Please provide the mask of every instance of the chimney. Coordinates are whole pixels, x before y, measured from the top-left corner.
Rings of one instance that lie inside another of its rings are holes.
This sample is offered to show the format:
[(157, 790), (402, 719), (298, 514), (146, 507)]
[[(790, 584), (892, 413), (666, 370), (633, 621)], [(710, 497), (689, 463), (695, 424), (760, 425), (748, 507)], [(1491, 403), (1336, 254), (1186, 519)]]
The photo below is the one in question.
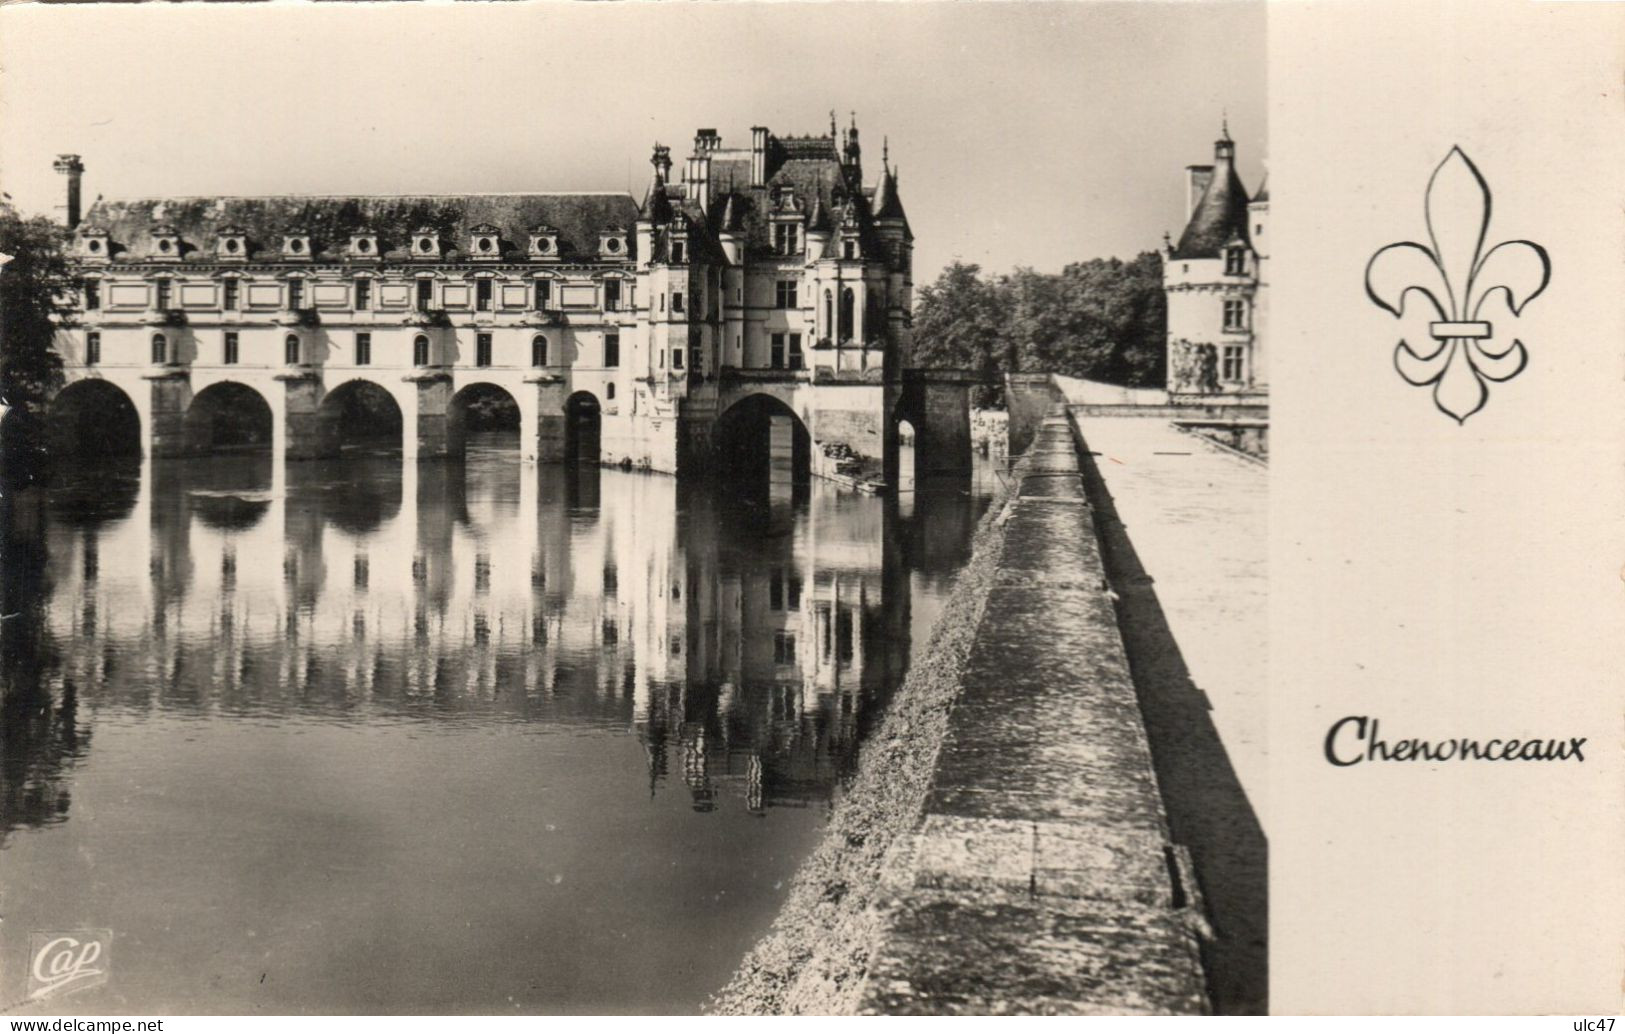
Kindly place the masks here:
[(54, 170), (67, 176), (67, 188), (65, 210), (65, 223), (68, 229), (76, 229), (81, 220), (81, 183), (84, 166), (78, 154), (62, 154), (56, 158), (53, 166)]
[(1192, 165), (1186, 167), (1187, 179), (1187, 206), (1185, 220), (1188, 223), (1212, 180), (1214, 175), (1214, 167), (1210, 165)]
[(704, 211), (708, 211), (710, 196), (710, 178), (711, 156), (707, 153), (689, 157), (685, 165), (684, 181), (687, 187), (686, 198), (694, 202)]
[(696, 131), (694, 145), (696, 154), (704, 154), (718, 149), (722, 141), (716, 128), (701, 128)]
[(767, 155), (769, 139), (769, 132), (766, 127), (758, 126), (752, 128), (751, 167), (751, 187), (760, 187), (765, 185), (767, 177)]

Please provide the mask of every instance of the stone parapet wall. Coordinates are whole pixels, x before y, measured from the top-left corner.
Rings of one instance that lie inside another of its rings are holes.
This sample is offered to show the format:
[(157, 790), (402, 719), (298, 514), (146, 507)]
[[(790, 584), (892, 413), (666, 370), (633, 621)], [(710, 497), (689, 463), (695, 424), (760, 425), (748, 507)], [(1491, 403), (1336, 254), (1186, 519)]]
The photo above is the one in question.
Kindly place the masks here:
[(1192, 1014), (1210, 1010), (1198, 936), (1206, 923), (1201, 898), (1184, 851), (1173, 843), (1106, 578), (1071, 426), (1059, 406), (1050, 407), (1013, 475), (1017, 487), (1002, 516), (1004, 543), (917, 831), (893, 850), (859, 1011), (867, 1013), (1121, 1013)]

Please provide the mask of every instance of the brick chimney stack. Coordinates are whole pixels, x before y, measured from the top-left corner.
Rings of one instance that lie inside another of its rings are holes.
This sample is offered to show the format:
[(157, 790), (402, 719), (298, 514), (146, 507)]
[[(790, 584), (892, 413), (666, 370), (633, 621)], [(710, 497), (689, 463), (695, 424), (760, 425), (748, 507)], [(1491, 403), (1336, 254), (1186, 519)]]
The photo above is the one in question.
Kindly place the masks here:
[(75, 229), (81, 220), (81, 185), (84, 166), (79, 155), (73, 154), (63, 154), (56, 157), (53, 166), (54, 170), (67, 176), (67, 188), (65, 210), (65, 223), (68, 229)]

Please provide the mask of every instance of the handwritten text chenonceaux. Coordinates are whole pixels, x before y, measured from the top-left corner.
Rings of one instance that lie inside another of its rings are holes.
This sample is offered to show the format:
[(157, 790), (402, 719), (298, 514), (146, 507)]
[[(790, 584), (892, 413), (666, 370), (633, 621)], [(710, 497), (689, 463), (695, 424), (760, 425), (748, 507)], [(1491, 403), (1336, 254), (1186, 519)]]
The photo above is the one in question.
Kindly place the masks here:
[(1324, 750), (1327, 761), (1334, 766), (1347, 767), (1366, 761), (1411, 761), (1430, 762), (1483, 760), (1492, 761), (1585, 761), (1582, 749), (1588, 738), (1539, 739), (1499, 738), (1484, 740), (1465, 738), (1435, 740), (1411, 739), (1385, 740), (1379, 736), (1379, 719), (1364, 716), (1346, 716), (1332, 725), (1326, 736)]

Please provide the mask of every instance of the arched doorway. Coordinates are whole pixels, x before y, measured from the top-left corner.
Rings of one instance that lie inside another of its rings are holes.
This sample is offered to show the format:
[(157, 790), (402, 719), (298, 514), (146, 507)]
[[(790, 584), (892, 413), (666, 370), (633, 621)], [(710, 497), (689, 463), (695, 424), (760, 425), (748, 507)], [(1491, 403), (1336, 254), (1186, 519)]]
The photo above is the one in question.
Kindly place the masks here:
[(208, 386), (193, 397), (184, 418), (188, 454), (204, 455), (222, 452), (269, 452), (272, 446), (273, 414), (270, 405), (259, 392), (241, 383), (227, 381)]
[(47, 445), (52, 455), (84, 461), (107, 459), (129, 460), (139, 458), (142, 452), (142, 432), (140, 416), (133, 402), (122, 389), (104, 380), (89, 379), (67, 384), (51, 403), (47, 421), (49, 428)]
[(452, 397), (449, 410), (449, 447), (452, 457), (466, 457), (466, 450), (471, 448), (481, 454), (505, 453), (520, 448), (521, 415), (518, 403), (512, 394), (498, 385), (483, 382), (465, 386)]
[(398, 403), (386, 389), (369, 381), (353, 380), (339, 385), (324, 396), (318, 407), (318, 424), (320, 448), (323, 455), (336, 455), (345, 449), (379, 452), (400, 450), (403, 439), (403, 417)]
[(726, 483), (753, 491), (769, 488), (790, 488), (803, 491), (810, 482), (811, 440), (809, 432), (798, 416), (784, 403), (768, 395), (755, 394), (735, 403), (718, 419), (713, 432), (715, 468), (719, 477)]
[(600, 461), (602, 416), (600, 402), (589, 392), (582, 391), (572, 394), (567, 400), (565, 406), (565, 459), (567, 463), (579, 465), (596, 465)]

